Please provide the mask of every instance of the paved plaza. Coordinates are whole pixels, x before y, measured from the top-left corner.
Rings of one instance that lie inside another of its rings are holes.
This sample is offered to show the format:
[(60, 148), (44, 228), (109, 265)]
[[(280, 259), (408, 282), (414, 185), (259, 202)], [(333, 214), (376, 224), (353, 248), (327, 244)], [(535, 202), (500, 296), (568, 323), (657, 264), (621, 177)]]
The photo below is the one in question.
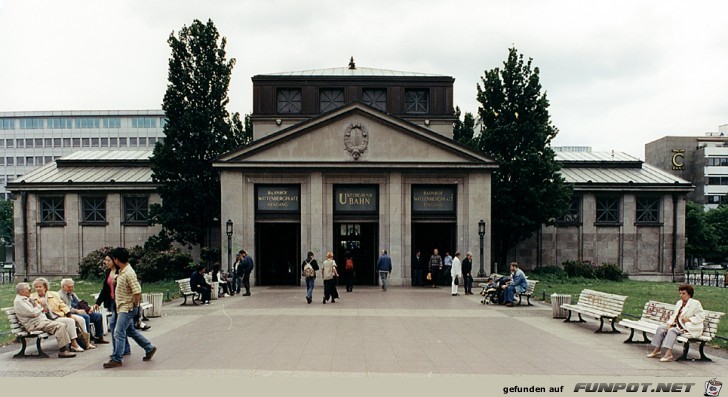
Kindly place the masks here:
[[(113, 376), (147, 377), (230, 376), (255, 377), (440, 377), (510, 375), (552, 376), (558, 375), (643, 376), (657, 377), (681, 375), (708, 379), (728, 372), (728, 359), (724, 351), (705, 349), (714, 362), (662, 362), (644, 357), (650, 348), (644, 345), (622, 343), (629, 334), (594, 334), (600, 323), (592, 319), (578, 324), (552, 318), (552, 306), (540, 303), (513, 308), (480, 305), (480, 295), (451, 297), (449, 288), (391, 287), (387, 293), (376, 287), (356, 287), (352, 293), (340, 292), (341, 299), (334, 303), (321, 304), (322, 288), (316, 287), (314, 303), (306, 304), (304, 287), (253, 287), (251, 297), (236, 296), (215, 300), (211, 306), (180, 306), (181, 299), (165, 304), (162, 317), (150, 319), (151, 329), (143, 333), (160, 349), (151, 362), (142, 362), (143, 351), (132, 342), (133, 355), (125, 357), (122, 368), (103, 369), (102, 364), (109, 359), (110, 345), (100, 345), (97, 349), (79, 353), (75, 359), (56, 359), (58, 349), (54, 337), (42, 342), (51, 359), (37, 360), (11, 359), (19, 349), (17, 344), (4, 348), (0, 356), (0, 377), (40, 376), (44, 377)], [(697, 358), (697, 347), (690, 353)]]

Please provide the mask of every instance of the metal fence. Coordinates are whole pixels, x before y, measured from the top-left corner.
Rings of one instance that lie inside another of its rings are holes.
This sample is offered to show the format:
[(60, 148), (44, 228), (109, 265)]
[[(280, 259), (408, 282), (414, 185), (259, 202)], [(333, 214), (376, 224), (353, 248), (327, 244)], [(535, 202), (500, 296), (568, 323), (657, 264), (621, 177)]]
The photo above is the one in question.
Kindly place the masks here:
[(13, 283), (15, 278), (15, 274), (14, 263), (10, 262), (0, 262), (0, 284)]
[(724, 287), (728, 287), (728, 283), (724, 272), (716, 271), (708, 271), (700, 270), (692, 271), (686, 270), (685, 275), (685, 282), (689, 284), (696, 285), (707, 286)]

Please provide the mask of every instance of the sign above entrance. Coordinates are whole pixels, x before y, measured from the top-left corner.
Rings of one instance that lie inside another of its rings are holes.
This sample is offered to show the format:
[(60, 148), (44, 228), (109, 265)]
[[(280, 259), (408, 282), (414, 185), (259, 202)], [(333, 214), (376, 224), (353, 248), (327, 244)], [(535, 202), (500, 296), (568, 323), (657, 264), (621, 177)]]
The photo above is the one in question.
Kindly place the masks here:
[(454, 213), (456, 208), (455, 203), (455, 198), (456, 186), (448, 185), (412, 185), (412, 213), (429, 213), (433, 212), (442, 213)]
[(256, 185), (256, 208), (258, 212), (274, 212), (278, 213), (283, 212), (300, 212), (300, 185)]
[(378, 210), (378, 186), (374, 185), (366, 186), (358, 185), (354, 186), (350, 185), (334, 185), (334, 211), (337, 213), (376, 213)]

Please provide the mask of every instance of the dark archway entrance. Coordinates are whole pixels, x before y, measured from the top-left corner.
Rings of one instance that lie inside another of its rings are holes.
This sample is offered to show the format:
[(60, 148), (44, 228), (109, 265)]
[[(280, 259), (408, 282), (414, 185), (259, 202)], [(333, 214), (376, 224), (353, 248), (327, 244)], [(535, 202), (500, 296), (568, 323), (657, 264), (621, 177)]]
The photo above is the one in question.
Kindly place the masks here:
[(351, 254), (353, 260), (355, 265), (355, 272), (354, 285), (377, 285), (378, 281), (377, 274), (375, 270), (378, 257), (377, 249), (378, 243), (378, 224), (352, 221), (346, 222), (338, 222), (334, 224), (335, 249), (333, 253), (340, 273), (343, 274), (347, 252)]
[(258, 285), (300, 285), (299, 255), (298, 248), (300, 244), (300, 223), (257, 223), (255, 233), (257, 259), (256, 257), (256, 279)]

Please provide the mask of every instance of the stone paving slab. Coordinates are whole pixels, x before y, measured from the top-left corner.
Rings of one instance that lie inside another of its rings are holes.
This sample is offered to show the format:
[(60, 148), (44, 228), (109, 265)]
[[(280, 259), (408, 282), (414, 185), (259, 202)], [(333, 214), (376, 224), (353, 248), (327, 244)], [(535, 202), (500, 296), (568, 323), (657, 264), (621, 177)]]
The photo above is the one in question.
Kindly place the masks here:
[(131, 341), (133, 354), (125, 358), (123, 368), (102, 369), (110, 353), (110, 344), (82, 353), (73, 359), (58, 359), (55, 339), (44, 340), (43, 346), (52, 358), (37, 360), (17, 360), (11, 358), (19, 349), (16, 345), (0, 355), (0, 377), (83, 377), (87, 376), (122, 377), (338, 377), (485, 377), (492, 375), (674, 376), (676, 371), (685, 376), (708, 378), (728, 373), (728, 360), (724, 351), (706, 350), (713, 363), (689, 362), (662, 363), (645, 357), (649, 346), (623, 343), (629, 334), (595, 334), (599, 321), (589, 320), (585, 323), (567, 323), (551, 317), (551, 306), (540, 304), (511, 308), (480, 304), (480, 295), (451, 297), (448, 289), (393, 287), (386, 293), (375, 287), (356, 287), (353, 293), (340, 292), (341, 298), (334, 304), (321, 304), (322, 289), (316, 289), (314, 304), (305, 304), (304, 288), (284, 287), (267, 288), (257, 287), (250, 297), (237, 296), (218, 299), (209, 306), (179, 306), (181, 300), (165, 304), (162, 317), (150, 319), (153, 328), (143, 333), (160, 349), (151, 362), (142, 362), (143, 351)]

